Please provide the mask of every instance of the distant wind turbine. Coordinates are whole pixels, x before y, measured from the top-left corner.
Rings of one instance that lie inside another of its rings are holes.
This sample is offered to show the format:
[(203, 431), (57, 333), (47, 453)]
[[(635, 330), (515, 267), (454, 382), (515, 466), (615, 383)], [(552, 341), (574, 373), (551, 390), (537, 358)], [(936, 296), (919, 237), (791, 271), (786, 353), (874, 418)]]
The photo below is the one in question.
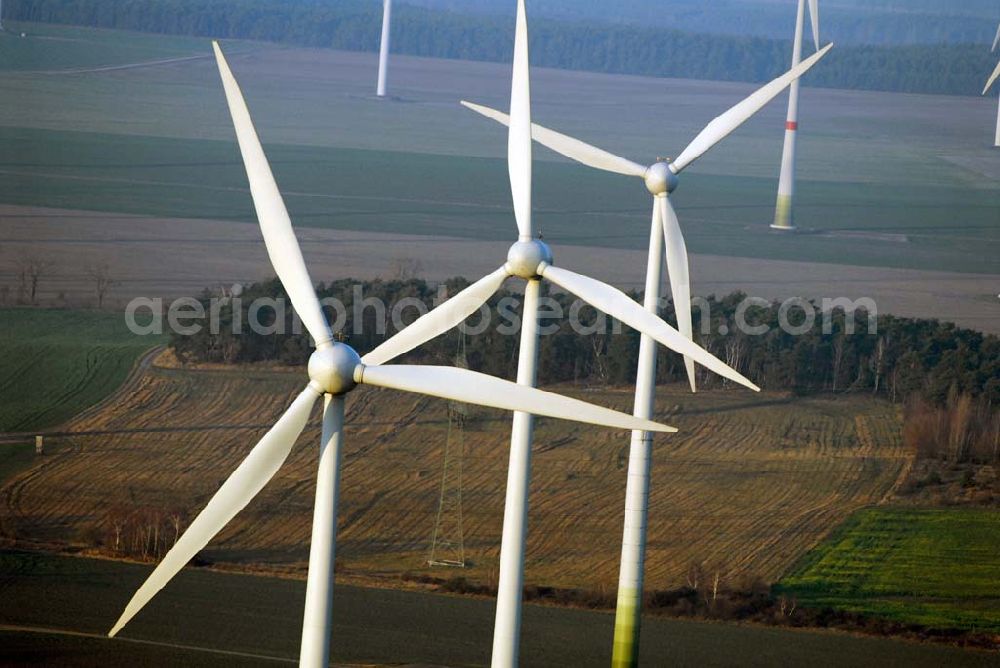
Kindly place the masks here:
[[(989, 78), (985, 86), (982, 94), (986, 95), (1000, 76), (1000, 62), (998, 62), (997, 66)], [(995, 138), (995, 146), (1000, 148), (1000, 102), (998, 102), (998, 114)]]
[[(385, 362), (432, 338), (426, 329), (408, 327), (362, 358), (351, 347), (335, 341), (308, 273), (291, 222), (237, 82), (216, 42), (213, 46), (269, 258), (294, 307), (317, 346), (308, 363), (308, 384), (215, 494), (128, 603), (109, 635), (114, 636), (263, 489), (284, 463), (308, 421), (318, 398), (324, 398), (319, 461), (299, 666), (317, 668), (328, 666), (340, 467), (343, 451), (344, 396), (358, 385), (364, 384), (512, 411), (530, 421), (531, 416), (540, 415), (623, 429), (646, 429), (663, 432), (677, 431), (670, 427), (544, 391), (459, 368), (415, 365), (383, 366)], [(432, 313), (447, 313), (450, 301)]]
[[(711, 121), (672, 162), (661, 160), (647, 167), (536, 124), (531, 125), (532, 139), (569, 158), (596, 169), (641, 178), (654, 199), (645, 292), (645, 310), (654, 317), (657, 310), (665, 244), (667, 266), (680, 333), (689, 343), (693, 337), (690, 303), (690, 285), (686, 247), (670, 197), (679, 184), (681, 172), (742, 125), (820, 60), (833, 47), (831, 43)], [(626, 505), (613, 660), (614, 665), (634, 665), (637, 660), (648, 504), (651, 438), (647, 432), (635, 431), (632, 436), (626, 497)], [(632, 325), (642, 333), (637, 374), (634, 416), (652, 415), (654, 401), (656, 357), (655, 336), (650, 337), (647, 331)], [(513, 116), (484, 106), (462, 101), (463, 105), (514, 130)], [(694, 360), (685, 354), (685, 364), (692, 392), (695, 388)], [(632, 324), (615, 314), (623, 323)]]
[[(793, 202), (795, 186), (796, 147), (798, 127), (798, 107), (800, 82), (797, 78), (790, 86), (788, 108), (786, 119), (784, 144), (774, 219), (771, 228), (784, 231), (791, 231), (795, 229), (794, 221)], [(798, 6), (793, 47), (792, 64), (793, 68), (801, 62), (804, 25), (804, 16), (806, 0), (798, 0)], [(809, 11), (815, 49), (819, 50), (819, 29), (818, 0), (809, 0)]]
[(387, 92), (388, 63), (390, 52), (391, 24), (391, 18), (392, 0), (384, 0), (382, 29), (381, 33), (379, 63), (377, 85), (377, 97), (385, 97)]

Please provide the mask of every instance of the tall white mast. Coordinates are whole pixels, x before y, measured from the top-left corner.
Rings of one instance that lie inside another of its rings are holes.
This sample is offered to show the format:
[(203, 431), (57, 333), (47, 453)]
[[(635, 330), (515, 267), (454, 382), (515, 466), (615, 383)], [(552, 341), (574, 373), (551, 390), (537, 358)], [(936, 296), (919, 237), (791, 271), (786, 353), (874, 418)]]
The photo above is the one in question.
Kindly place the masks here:
[(387, 81), (387, 73), (390, 49), (391, 23), (391, 10), (392, 0), (384, 0), (383, 18), (380, 45), (380, 52), (377, 85), (377, 95), (380, 97), (386, 97)]
[[(790, 86), (788, 109), (786, 120), (784, 145), (774, 220), (771, 227), (778, 230), (790, 231), (795, 229), (793, 207), (794, 201), (796, 148), (798, 125), (798, 107), (800, 82), (797, 78)], [(805, 0), (798, 0), (795, 34), (793, 45), (792, 68), (801, 62), (805, 14)], [(814, 39), (818, 50), (818, 21), (816, 3), (811, 0), (810, 7)]]
[[(644, 431), (633, 431), (631, 436), (619, 581), (617, 596), (612, 661), (612, 667), (638, 666), (638, 654), (648, 516), (648, 502), (652, 456), (652, 434)], [(654, 412), (657, 357), (657, 342), (644, 333), (640, 341), (635, 393), (634, 415), (649, 418)], [(664, 246), (663, 225), (655, 207), (651, 226), (644, 297), (645, 310), (657, 314), (663, 270)]]

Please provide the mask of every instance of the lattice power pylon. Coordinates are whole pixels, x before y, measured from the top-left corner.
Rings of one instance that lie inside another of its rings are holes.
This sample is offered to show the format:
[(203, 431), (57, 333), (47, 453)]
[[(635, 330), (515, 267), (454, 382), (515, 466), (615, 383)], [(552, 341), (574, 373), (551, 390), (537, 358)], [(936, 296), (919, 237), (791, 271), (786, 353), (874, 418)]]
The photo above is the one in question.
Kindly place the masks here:
[[(469, 406), (463, 402), (450, 401), (448, 405), (448, 425), (438, 507), (428, 565), (465, 568), (462, 504), (462, 483), (465, 427), (469, 412)], [(460, 333), (459, 349), (455, 359), (455, 367), (468, 368), (465, 346), (465, 335)]]

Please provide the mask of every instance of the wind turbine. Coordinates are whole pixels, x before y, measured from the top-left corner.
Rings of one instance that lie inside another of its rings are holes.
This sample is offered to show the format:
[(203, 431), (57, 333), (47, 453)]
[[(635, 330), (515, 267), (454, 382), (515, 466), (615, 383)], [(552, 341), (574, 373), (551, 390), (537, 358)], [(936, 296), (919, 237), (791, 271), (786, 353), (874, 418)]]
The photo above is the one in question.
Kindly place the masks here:
[(387, 73), (390, 49), (392, 0), (384, 0), (382, 29), (381, 33), (379, 63), (377, 85), (377, 97), (386, 97), (387, 81)]
[[(647, 167), (536, 124), (531, 124), (533, 140), (567, 157), (594, 168), (644, 179), (647, 188), (654, 197), (644, 302), (647, 315), (656, 319), (665, 243), (667, 266), (680, 333), (688, 343), (692, 337), (689, 272), (686, 247), (669, 195), (677, 188), (679, 173), (739, 127), (794, 81), (812, 67), (832, 48), (832, 43), (769, 83), (709, 123), (673, 162), (661, 161)], [(638, 431), (632, 434), (626, 501), (626, 507), (616, 622), (614, 657), (616, 665), (633, 665), (637, 655), (648, 504), (651, 435)], [(656, 341), (664, 342), (616, 315), (621, 320), (642, 332), (637, 375), (634, 415), (647, 417), (652, 414), (655, 389)], [(484, 106), (462, 101), (464, 106), (514, 129), (513, 116)], [(692, 392), (695, 388), (693, 361), (702, 361), (685, 354), (685, 365)]]
[[(552, 250), (532, 233), (532, 131), (530, 104), (530, 82), (527, 22), (524, 0), (518, 0), (510, 106), (508, 142), (508, 168), (518, 239), (509, 249), (505, 263), (498, 269), (468, 287), (447, 303), (418, 319), (393, 339), (368, 355), (365, 360), (376, 364), (400, 354), (460, 323), (490, 298), (510, 276), (526, 280), (522, 318), (517, 380), (521, 386), (535, 386), (538, 337), (538, 310), (541, 281), (545, 279), (662, 344), (725, 377), (754, 390), (759, 390), (755, 385), (617, 289), (599, 281), (554, 265)], [(506, 494), (492, 660), (493, 667), (516, 665), (518, 653), (533, 425), (533, 418), (528, 412), (514, 413)]]
[[(655, 227), (658, 221), (663, 227), (668, 273), (680, 332), (689, 340), (693, 338), (690, 305), (690, 281), (686, 247), (675, 212), (669, 198), (679, 183), (678, 174), (748, 120), (775, 97), (814, 65), (832, 48), (830, 44), (710, 122), (674, 161), (662, 160), (646, 167), (537, 124), (531, 124), (531, 135), (534, 140), (556, 152), (593, 168), (644, 179), (647, 188), (654, 198), (653, 217)], [(512, 126), (511, 116), (497, 110), (462, 100), (462, 105), (502, 124)], [(692, 391), (696, 390), (693, 359), (685, 354), (685, 366)], [(653, 261), (652, 243), (659, 243), (659, 235), (655, 234), (656, 241), (651, 241), (650, 267), (660, 266), (661, 260), (658, 253)], [(647, 273), (647, 290), (652, 275)]]
[[(997, 66), (986, 83), (982, 95), (986, 95), (1000, 75), (1000, 61)], [(995, 146), (1000, 148), (1000, 102), (998, 102), (998, 114), (995, 138)], [(1000, 44), (1000, 24), (998, 29), (990, 52), (994, 52)]]
[[(425, 329), (415, 333), (408, 328), (362, 358), (350, 346), (335, 342), (318, 300), (282, 198), (253, 125), (241, 91), (217, 43), (212, 42), (251, 189), (251, 193), (270, 260), (293, 305), (317, 346), (308, 363), (309, 384), (221, 487), (132, 598), (108, 635), (115, 636), (167, 582), (249, 503), (281, 467), (307, 423), (317, 398), (324, 397), (324, 407), (300, 658), (300, 666), (316, 667), (328, 665), (339, 475), (343, 444), (344, 396), (361, 383), (474, 404), (625, 429), (646, 429), (668, 433), (675, 429), (587, 403), (464, 369), (434, 366), (381, 366), (384, 362), (430, 338)], [(450, 312), (447, 303), (434, 312)]]
[[(794, 222), (793, 201), (795, 185), (796, 148), (798, 125), (798, 106), (800, 82), (797, 78), (790, 86), (783, 152), (774, 220), (770, 228), (783, 231), (793, 231), (795, 227)], [(798, 66), (801, 61), (804, 26), (804, 17), (806, 0), (798, 0), (798, 6), (793, 46), (792, 67)], [(819, 29), (818, 0), (809, 0), (809, 12), (815, 49), (819, 51)]]

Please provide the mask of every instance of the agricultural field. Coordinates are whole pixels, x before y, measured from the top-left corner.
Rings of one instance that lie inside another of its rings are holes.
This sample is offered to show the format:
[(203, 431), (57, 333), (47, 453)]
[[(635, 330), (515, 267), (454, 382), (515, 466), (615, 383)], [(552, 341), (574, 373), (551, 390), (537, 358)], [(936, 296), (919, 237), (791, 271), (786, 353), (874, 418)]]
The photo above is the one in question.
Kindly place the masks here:
[[(268, 666), (294, 662), (298, 649), (304, 582), (190, 569), (183, 572), (112, 642), (103, 636), (136, 586), (147, 576), (149, 567), (134, 564), (22, 553), (0, 551), (0, 593), (6, 605), (0, 606), (0, 642), (4, 657), (25, 665), (104, 666)], [(333, 661), (340, 665), (487, 665), (495, 604), (491, 600), (337, 585), (331, 647)], [(995, 666), (996, 654), (831, 633), (648, 618), (644, 620), (641, 659), (644, 665), (757, 666), (791, 665), (879, 667), (899, 664), (914, 668)], [(613, 616), (608, 613), (530, 605), (523, 607), (522, 666), (605, 666), (610, 660)]]
[(779, 584), (780, 591), (797, 598), (803, 605), (828, 606), (933, 628), (952, 628), (996, 634), (1000, 632), (1000, 559), (996, 549), (1000, 541), (1000, 514), (994, 509), (959, 508), (907, 509), (885, 507), (860, 511), (835, 530), (827, 540), (805, 556)]
[(23, 432), (56, 426), (103, 399), (118, 389), (141, 354), (163, 341), (155, 337), (140, 338), (129, 332), (121, 314), (97, 311), (72, 311), (26, 308), (0, 308), (0, 432)]
[[(765, 232), (771, 219), (784, 113), (779, 101), (690, 170), (675, 198), (692, 252), (830, 263), (996, 274), (1000, 247), (998, 161), (988, 146), (994, 111), (990, 100), (805, 89), (799, 161), (800, 235), (776, 237)], [(371, 99), (374, 55), (237, 43), (232, 60), (297, 225), (357, 231), (456, 236), (474, 240), (508, 239), (512, 228), (504, 156), (504, 131), (457, 105), (463, 97), (503, 107), (510, 77), (506, 65), (400, 57), (395, 61), (394, 102)], [(128, 68), (41, 76), (31, 71), (0, 71), (0, 84), (20, 101), (0, 110), (0, 202), (162, 216), (252, 221), (252, 211), (213, 60), (206, 58)], [(643, 162), (679, 151), (707, 121), (751, 91), (751, 85), (601, 75), (536, 69), (536, 119)], [(556, 243), (639, 249), (646, 244), (649, 202), (643, 185), (567, 164), (538, 148), (536, 199), (539, 228)], [(111, 48), (119, 36), (103, 34), (95, 49)], [(158, 38), (122, 33), (128, 43)], [(40, 36), (50, 27), (34, 26)]]
[[(794, 398), (777, 393), (710, 390), (691, 396), (678, 386), (661, 391), (656, 416), (682, 432), (656, 441), (646, 585), (659, 590), (683, 585), (690, 565), (699, 563), (733, 586), (752, 575), (773, 581), (855, 509), (879, 502), (894, 488), (907, 466), (896, 407), (862, 398)], [(241, 368), (215, 371), (152, 367), (110, 404), (67, 425), (70, 434), (54, 443), (52, 454), (0, 487), (0, 512), (7, 537), (33, 544), (126, 549), (129, 538), (119, 533), (124, 523), (176, 517), (189, 521), (301, 388), (304, 374)], [(444, 401), (362, 387), (349, 397), (337, 565), (343, 575), (395, 582), (404, 574), (437, 573), (425, 567), (437, 509), (448, 426)], [(625, 434), (550, 420), (538, 421), (526, 570), (529, 583), (567, 587), (612, 588), (617, 580), (628, 444)], [(267, 488), (201, 555), (203, 561), (232, 568), (301, 575), (307, 563), (318, 425), (317, 414), (291, 458)], [(496, 578), (507, 462), (509, 417), (497, 411), (476, 412), (463, 436), (463, 508), (465, 552), (472, 565), (461, 573), (472, 581), (489, 584)], [(625, 411), (632, 403), (631, 391), (560, 387), (571, 394)]]
[(149, 35), (138, 33), (52, 24), (39, 25), (31, 23), (4, 21), (4, 31), (0, 33), (0, 69), (49, 74), (99, 68), (112, 68), (144, 61), (156, 61), (202, 55), (204, 40), (180, 36)]

